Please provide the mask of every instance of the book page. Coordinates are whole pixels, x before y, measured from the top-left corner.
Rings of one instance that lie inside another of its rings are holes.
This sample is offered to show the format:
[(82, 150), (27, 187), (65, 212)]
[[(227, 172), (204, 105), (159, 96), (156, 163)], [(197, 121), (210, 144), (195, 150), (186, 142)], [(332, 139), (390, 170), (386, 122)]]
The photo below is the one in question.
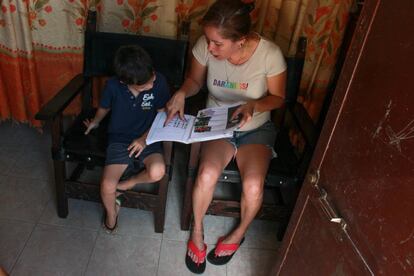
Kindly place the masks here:
[(212, 140), (221, 138), (232, 137), (234, 129), (236, 129), (240, 121), (240, 117), (231, 120), (232, 115), (239, 105), (238, 106), (210, 108), (204, 109), (199, 111), (196, 118), (195, 118), (193, 130), (190, 135), (190, 141), (201, 141)]
[(166, 118), (166, 112), (158, 112), (158, 113), (152, 125), (147, 137), (146, 142), (148, 145), (159, 141), (173, 141), (185, 143), (189, 143), (188, 139), (190, 135), (194, 121), (195, 117), (190, 115), (184, 115), (185, 121), (181, 120), (177, 115), (165, 126), (164, 125)]

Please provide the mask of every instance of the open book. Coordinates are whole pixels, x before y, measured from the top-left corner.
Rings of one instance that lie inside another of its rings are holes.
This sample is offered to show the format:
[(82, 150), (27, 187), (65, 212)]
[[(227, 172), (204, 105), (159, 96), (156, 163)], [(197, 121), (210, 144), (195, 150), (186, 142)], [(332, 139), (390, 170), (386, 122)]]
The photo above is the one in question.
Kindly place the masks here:
[(233, 137), (233, 131), (237, 128), (241, 118), (231, 119), (233, 112), (240, 106), (238, 106), (210, 108), (200, 110), (196, 116), (184, 115), (185, 120), (181, 120), (178, 116), (174, 117), (165, 127), (166, 113), (164, 112), (159, 112), (156, 117), (147, 136), (146, 143), (149, 144), (160, 141), (174, 141), (188, 144), (191, 143), (230, 137)]

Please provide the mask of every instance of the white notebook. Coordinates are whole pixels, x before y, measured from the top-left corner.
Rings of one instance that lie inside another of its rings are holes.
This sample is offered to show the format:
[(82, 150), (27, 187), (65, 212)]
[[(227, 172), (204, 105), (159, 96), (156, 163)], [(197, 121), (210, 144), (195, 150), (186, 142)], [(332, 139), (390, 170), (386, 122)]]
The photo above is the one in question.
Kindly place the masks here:
[(207, 108), (199, 111), (197, 116), (188, 115), (184, 115), (185, 120), (181, 120), (177, 115), (165, 126), (166, 114), (165, 112), (159, 112), (156, 117), (147, 136), (146, 142), (148, 145), (160, 141), (174, 141), (189, 144), (189, 143), (205, 141), (218, 139), (232, 137), (234, 131), (239, 126), (240, 118), (231, 119), (233, 113), (240, 105), (235, 106), (225, 107)]

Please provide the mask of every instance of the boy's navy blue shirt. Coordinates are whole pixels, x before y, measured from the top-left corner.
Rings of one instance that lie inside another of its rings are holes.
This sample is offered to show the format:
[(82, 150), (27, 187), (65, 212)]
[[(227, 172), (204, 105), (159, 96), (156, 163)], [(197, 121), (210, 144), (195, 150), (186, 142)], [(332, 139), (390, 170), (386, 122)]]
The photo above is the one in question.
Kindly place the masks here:
[(112, 78), (107, 81), (100, 103), (101, 108), (111, 108), (111, 116), (108, 131), (108, 143), (130, 143), (135, 139), (141, 137), (150, 127), (156, 115), (157, 110), (164, 107), (170, 97), (169, 87), (165, 78), (162, 74), (156, 72), (156, 79), (152, 89), (139, 93), (136, 98), (129, 90), (126, 84), (121, 83), (117, 78)]

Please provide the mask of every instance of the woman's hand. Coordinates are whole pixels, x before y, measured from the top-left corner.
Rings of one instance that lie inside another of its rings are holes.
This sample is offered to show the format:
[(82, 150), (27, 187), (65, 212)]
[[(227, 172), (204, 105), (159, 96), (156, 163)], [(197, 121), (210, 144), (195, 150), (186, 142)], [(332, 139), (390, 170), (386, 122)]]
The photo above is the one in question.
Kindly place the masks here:
[(185, 120), (184, 115), (185, 95), (186, 95), (184, 91), (180, 90), (179, 89), (167, 103), (166, 106), (167, 117), (165, 122), (164, 125), (166, 125), (172, 120), (174, 116), (178, 113), (180, 119)]
[(99, 123), (97, 123), (93, 120), (87, 119), (83, 121), (84, 124), (87, 128), (85, 132), (83, 133), (86, 135), (93, 129), (98, 127), (99, 125)]
[(241, 120), (239, 124), (239, 128), (242, 128), (245, 124), (251, 120), (253, 116), (255, 103), (252, 101), (245, 103), (235, 110), (235, 111), (232, 115), (231, 120), (235, 119), (240, 116), (241, 116)]
[[(145, 137), (141, 137), (132, 141), (132, 142), (128, 147), (128, 151), (130, 152), (129, 157), (130, 157), (134, 156), (135, 158), (139, 156), (142, 152), (146, 146)], [(135, 153), (135, 157), (134, 155)]]

